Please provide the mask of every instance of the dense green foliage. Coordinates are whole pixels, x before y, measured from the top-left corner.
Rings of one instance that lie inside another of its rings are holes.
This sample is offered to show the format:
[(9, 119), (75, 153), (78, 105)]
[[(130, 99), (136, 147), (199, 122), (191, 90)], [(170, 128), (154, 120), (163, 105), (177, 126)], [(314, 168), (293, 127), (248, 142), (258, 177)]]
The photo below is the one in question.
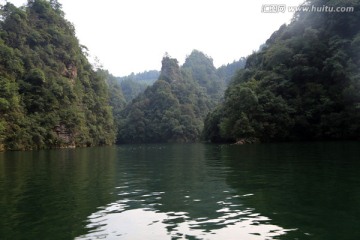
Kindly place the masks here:
[(238, 141), (242, 139), (252, 141), (258, 139), (262, 141), (301, 140), (360, 139), (360, 14), (359, 9), (360, 5), (358, 1), (332, 1), (314, 0), (304, 3), (308, 5), (321, 6), (353, 6), (355, 11), (351, 13), (305, 12), (300, 12), (295, 15), (293, 21), (288, 26), (284, 25), (270, 37), (262, 49), (248, 57), (245, 69), (238, 73), (231, 85), (227, 90), (224, 103), (208, 116), (205, 122), (204, 137), (212, 141)]
[(132, 100), (140, 94), (144, 92), (147, 87), (150, 86), (146, 83), (143, 83), (133, 79), (127, 79), (123, 80), (119, 83), (120, 85), (125, 98), (126, 102), (131, 102), (131, 100)]
[(165, 56), (162, 61), (162, 67), (160, 76), (158, 80), (130, 103), (123, 112), (123, 117), (119, 133), (119, 142), (131, 143), (148, 142), (185, 142), (194, 141), (199, 138), (203, 124), (203, 120), (209, 109), (210, 103), (204, 90), (191, 77), (187, 72), (180, 68), (176, 59)]
[(212, 107), (219, 103), (219, 102), (223, 96), (226, 87), (225, 82), (221, 80), (217, 74), (217, 70), (213, 64), (213, 59), (207, 56), (203, 53), (197, 50), (193, 50), (191, 54), (186, 58), (185, 62), (181, 68), (188, 73), (200, 86), (204, 88), (207, 94), (212, 105)]
[(246, 58), (243, 57), (238, 60), (228, 64), (222, 66), (217, 69), (217, 75), (224, 81), (226, 86), (228, 85), (234, 76), (239, 70), (244, 68), (246, 63)]
[(115, 130), (111, 108), (109, 103), (108, 87), (103, 77), (92, 69), (76, 37), (73, 25), (64, 19), (60, 4), (55, 0), (48, 1), (42, 0), (29, 0), (25, 7), (17, 8), (9, 2), (1, 8), (0, 35), (0, 150), (15, 150), (48, 148), (52, 147), (89, 146), (114, 143), (115, 137)]
[[(194, 50), (186, 59), (185, 63), (181, 68), (189, 74), (200, 86), (205, 88), (207, 94), (212, 102), (212, 105), (216, 105), (222, 98), (227, 85), (238, 70), (244, 68), (246, 59), (242, 58), (229, 64), (221, 66), (220, 68), (216, 69), (213, 64), (213, 60), (208, 56), (198, 50)], [(121, 85), (122, 91), (127, 102), (129, 102), (143, 92), (144, 92), (147, 87), (152, 85), (160, 76), (160, 72), (156, 70), (151, 70), (135, 74), (133, 73), (127, 76), (117, 78)]]
[(126, 100), (123, 93), (122, 88), (119, 82), (118, 83), (118, 78), (114, 76), (106, 70), (100, 69), (98, 69), (97, 73), (104, 79), (106, 79), (106, 82), (108, 86), (109, 98), (109, 103), (112, 109), (112, 113), (114, 118), (115, 128), (115, 132), (117, 132), (119, 127), (119, 124), (121, 120), (121, 111), (125, 108), (126, 104)]
[(26, 6), (18, 8), (9, 3), (2, 7), (0, 27), (0, 150), (17, 150), (59, 147), (90, 146), (114, 143), (116, 133), (119, 142), (159, 142), (176, 141), (185, 142), (198, 140), (201, 133), (205, 116), (222, 98), (226, 83), (225, 78), (230, 76), (231, 71), (224, 71), (220, 78), (211, 58), (196, 50), (187, 58), (185, 64), (180, 68), (176, 60), (169, 57), (164, 58), (161, 72), (153, 70), (118, 78), (103, 70), (94, 71), (87, 59), (86, 47), (79, 45), (74, 28), (64, 17), (60, 4), (55, 0), (30, 0)]
[(154, 83), (158, 78), (160, 74), (160, 72), (156, 70), (151, 70), (149, 71), (143, 71), (145, 72), (135, 74), (133, 73), (127, 76), (116, 78), (119, 80), (122, 90), (122, 91), (127, 102), (129, 102), (136, 97), (141, 93), (145, 91), (146, 88)]
[(226, 85), (225, 78), (231, 76), (231, 71), (229, 66), (223, 66), (223, 75), (219, 76), (218, 71), (213, 64), (213, 60), (200, 51), (194, 50), (186, 59), (184, 64), (180, 67), (177, 60), (170, 57), (166, 54), (162, 61), (162, 67), (159, 78), (153, 85), (148, 87), (145, 91), (128, 104), (126, 108), (122, 111), (122, 117), (119, 125), (118, 142), (123, 143), (165, 142), (192, 142), (200, 139), (204, 120), (206, 115), (222, 100)]
[(148, 85), (152, 85), (159, 77), (160, 73), (158, 70), (148, 70), (150, 71), (146, 71), (138, 73), (131, 73), (130, 75), (122, 77), (118, 77), (117, 79), (121, 82), (125, 80), (133, 80), (137, 82), (141, 82)]

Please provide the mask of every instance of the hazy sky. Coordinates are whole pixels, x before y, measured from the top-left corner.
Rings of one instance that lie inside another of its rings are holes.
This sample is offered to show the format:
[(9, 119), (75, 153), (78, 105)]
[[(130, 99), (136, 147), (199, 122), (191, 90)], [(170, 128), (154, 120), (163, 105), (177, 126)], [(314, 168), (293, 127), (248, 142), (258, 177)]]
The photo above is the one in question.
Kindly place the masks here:
[[(165, 52), (179, 60), (180, 64), (184, 62), (186, 55), (190, 54), (193, 49), (197, 49), (212, 57), (216, 67), (229, 63), (249, 54), (267, 40), (273, 31), (277, 30), (283, 23), (289, 23), (293, 13), (286, 11), (282, 13), (262, 13), (262, 4), (285, 4), (289, 6), (297, 6), (305, 0), (251, 0), (247, 1), (235, 0), (99, 0), (59, 0), (63, 7), (67, 19), (75, 25), (77, 36), (82, 44), (88, 47), (92, 56), (97, 56), (105, 68), (115, 75), (119, 76), (145, 71), (143, 70), (161, 69), (161, 60)], [(8, 0), (18, 6), (24, 4), (27, 0)]]

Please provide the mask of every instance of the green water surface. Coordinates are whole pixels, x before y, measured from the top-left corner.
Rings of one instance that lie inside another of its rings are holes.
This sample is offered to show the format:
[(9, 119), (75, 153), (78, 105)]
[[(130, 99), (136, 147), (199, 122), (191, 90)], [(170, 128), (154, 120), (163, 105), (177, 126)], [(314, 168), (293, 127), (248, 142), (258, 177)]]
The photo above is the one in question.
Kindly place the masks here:
[(12, 240), (21, 239), (127, 239), (131, 240), (142, 239), (226, 239), (322, 239), (327, 240), (360, 239), (360, 142), (333, 142), (329, 143), (294, 143), (241, 145), (182, 144), (132, 145), (92, 148), (0, 153), (0, 239)]

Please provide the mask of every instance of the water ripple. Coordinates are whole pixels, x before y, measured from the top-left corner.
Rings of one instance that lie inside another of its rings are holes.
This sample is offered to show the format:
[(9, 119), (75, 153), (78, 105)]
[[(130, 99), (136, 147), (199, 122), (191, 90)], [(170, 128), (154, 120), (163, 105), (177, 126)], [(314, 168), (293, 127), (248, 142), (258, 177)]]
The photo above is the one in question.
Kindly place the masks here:
[[(164, 211), (160, 210), (162, 205), (161, 200), (167, 194), (164, 192), (147, 192), (141, 189), (126, 192), (124, 187), (118, 188), (123, 190), (117, 194), (123, 198), (100, 209), (88, 217), (88, 222), (87, 226), (89, 233), (85, 235), (77, 237), (76, 240), (93, 239), (157, 239), (227, 239), (273, 239), (274, 237), (282, 235), (292, 229), (287, 230), (270, 223), (271, 219), (258, 213), (252, 208), (245, 208), (241, 202), (241, 198), (254, 196), (251, 193), (243, 195), (231, 195), (231, 192), (226, 191), (223, 200), (212, 202), (216, 209), (209, 209), (204, 215), (208, 214), (210, 216), (194, 217), (192, 213), (187, 211)], [(200, 204), (204, 199), (193, 198), (189, 195), (183, 195), (184, 202), (190, 199), (193, 204)]]

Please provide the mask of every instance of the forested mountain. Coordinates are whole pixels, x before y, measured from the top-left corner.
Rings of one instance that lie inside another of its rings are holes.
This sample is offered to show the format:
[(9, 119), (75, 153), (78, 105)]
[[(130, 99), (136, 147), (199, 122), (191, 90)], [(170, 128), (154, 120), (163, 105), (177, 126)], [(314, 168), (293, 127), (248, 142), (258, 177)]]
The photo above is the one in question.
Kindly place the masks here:
[(246, 63), (246, 58), (244, 57), (242, 57), (238, 60), (233, 62), (222, 66), (217, 69), (217, 75), (224, 81), (226, 86), (230, 83), (231, 79), (235, 76), (236, 72), (244, 68)]
[[(215, 106), (222, 98), (225, 90), (230, 81), (238, 70), (244, 68), (246, 60), (245, 58), (241, 58), (237, 61), (233, 61), (232, 63), (222, 66), (217, 69), (214, 67), (212, 58), (197, 50), (194, 50), (186, 59), (185, 63), (183, 64), (182, 69), (189, 72), (192, 76), (194, 80), (198, 82), (200, 86), (205, 87), (207, 92), (211, 99), (211, 100)], [(141, 93), (144, 92), (147, 87), (151, 85), (159, 78), (160, 72), (156, 70), (152, 70), (135, 74), (133, 73), (127, 76), (117, 78), (120, 82), (124, 96), (127, 102), (129, 102)]]
[(113, 130), (117, 133), (119, 128), (119, 124), (121, 120), (121, 112), (125, 107), (127, 103), (120, 84), (117, 77), (113, 76), (109, 71), (101, 69), (97, 69), (97, 74), (101, 76), (104, 80), (105, 79), (108, 86), (109, 98), (109, 104), (111, 107), (114, 120), (115, 129)]
[(126, 79), (119, 82), (118, 82), (121, 87), (123, 94), (125, 98), (126, 102), (130, 102), (140, 94), (144, 92), (146, 88), (152, 84), (154, 83), (152, 83), (150, 84), (137, 81), (138, 80), (130, 79)]
[[(165, 142), (172, 141), (187, 142), (199, 139), (205, 116), (222, 98), (226, 83), (224, 79), (226, 74), (219, 78), (218, 71), (214, 66), (212, 59), (195, 49), (187, 58), (183, 66), (179, 66), (176, 60), (168, 56), (164, 58), (161, 72), (154, 70), (119, 78), (104, 70), (95, 71), (87, 59), (86, 47), (80, 45), (75, 35), (75, 29), (64, 17), (60, 4), (55, 0), (30, 0), (26, 6), (18, 8), (8, 2), (1, 8), (0, 37), (0, 150), (18, 150), (101, 145), (113, 143), (117, 134), (119, 142)], [(154, 85), (144, 90), (158, 78)]]
[(198, 139), (201, 133), (203, 125), (203, 121), (210, 108), (210, 102), (205, 90), (193, 79), (190, 73), (179, 67), (177, 60), (165, 55), (162, 61), (162, 66), (161, 73), (158, 80), (130, 103), (122, 113), (122, 119), (118, 139), (120, 143), (166, 142), (185, 142), (194, 141)]
[(191, 54), (186, 58), (185, 62), (182, 67), (182, 70), (188, 74), (189, 74), (192, 79), (197, 82), (200, 86), (204, 88), (206, 92), (212, 107), (216, 106), (219, 102), (223, 96), (226, 86), (225, 82), (217, 74), (217, 70), (213, 64), (213, 59), (201, 52), (197, 50), (193, 50)]
[(18, 8), (8, 2), (1, 8), (0, 34), (0, 150), (13, 150), (36, 149), (59, 147), (92, 146), (97, 145), (110, 144), (115, 141), (115, 126), (109, 100), (108, 87), (104, 77), (93, 70), (75, 35), (75, 30), (71, 23), (65, 20), (60, 4), (55, 0), (29, 0), (25, 7)]
[(354, 7), (354, 12), (341, 13), (331, 12), (297, 12), (289, 25), (284, 25), (270, 37), (262, 49), (248, 57), (245, 69), (240, 72), (226, 91), (224, 103), (208, 116), (205, 122), (204, 137), (212, 141), (257, 141), (308, 140), (351, 139), (360, 139), (360, 5), (359, 1), (334, 1), (312, 0), (305, 2), (305, 6)]
[(156, 70), (151, 70), (135, 74), (133, 73), (127, 76), (117, 78), (120, 83), (122, 90), (122, 91), (127, 102), (129, 102), (136, 97), (141, 93), (145, 91), (146, 88), (154, 83), (158, 78), (160, 74), (160, 72)]
[(121, 77), (117, 77), (117, 79), (121, 82), (127, 80), (133, 80), (137, 82), (146, 84), (147, 85), (152, 85), (158, 78), (160, 74), (161, 73), (157, 70), (148, 70), (150, 71), (146, 71), (138, 73), (131, 73), (130, 75)]

